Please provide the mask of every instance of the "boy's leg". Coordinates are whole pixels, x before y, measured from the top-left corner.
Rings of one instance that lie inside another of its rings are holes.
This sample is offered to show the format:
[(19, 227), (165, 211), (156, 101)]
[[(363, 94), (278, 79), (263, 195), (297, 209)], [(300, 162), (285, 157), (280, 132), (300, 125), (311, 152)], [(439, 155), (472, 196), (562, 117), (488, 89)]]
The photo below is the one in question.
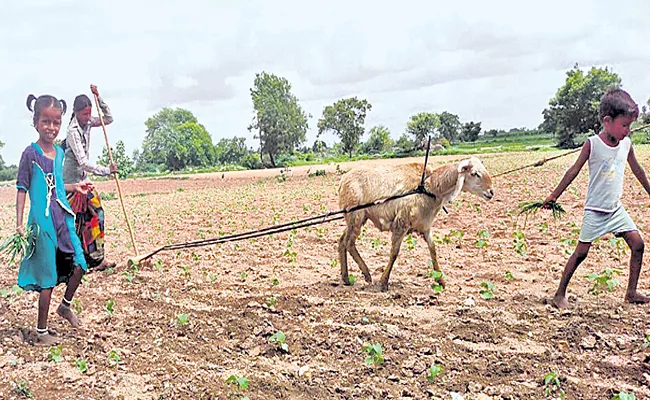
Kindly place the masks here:
[(629, 267), (630, 271), (627, 290), (625, 297), (625, 302), (636, 303), (646, 303), (650, 302), (650, 297), (642, 295), (637, 292), (637, 286), (642, 266), (644, 249), (644, 242), (638, 231), (629, 231), (621, 234), (631, 250), (630, 263)]
[(77, 289), (80, 284), (82, 277), (84, 273), (83, 269), (78, 266), (76, 266), (72, 275), (69, 280), (63, 299), (56, 312), (62, 317), (69, 321), (72, 327), (77, 328), (82, 325), (70, 307), (72, 300)]
[(47, 346), (55, 345), (58, 343), (58, 339), (50, 334), (47, 325), (49, 308), (52, 292), (52, 288), (41, 290), (39, 297), (38, 322), (36, 331), (37, 333), (36, 343), (40, 345)]
[(578, 242), (576, 249), (567, 262), (561, 278), (561, 281), (552, 301), (555, 306), (559, 308), (564, 308), (568, 307), (568, 302), (566, 298), (566, 290), (569, 282), (577, 268), (584, 260), (587, 257), (591, 244), (587, 242)]

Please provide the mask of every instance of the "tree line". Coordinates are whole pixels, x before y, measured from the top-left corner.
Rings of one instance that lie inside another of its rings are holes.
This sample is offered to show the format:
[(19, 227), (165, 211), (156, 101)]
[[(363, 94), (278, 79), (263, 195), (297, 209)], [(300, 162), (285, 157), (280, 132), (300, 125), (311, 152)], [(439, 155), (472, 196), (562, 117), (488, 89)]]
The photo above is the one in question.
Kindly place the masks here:
[[(493, 138), (509, 135), (516, 136), (542, 134), (553, 134), (558, 148), (567, 149), (581, 145), (576, 141), (581, 135), (598, 132), (600, 125), (598, 118), (598, 106), (600, 98), (608, 87), (621, 87), (621, 77), (607, 68), (592, 68), (584, 73), (577, 64), (566, 73), (566, 80), (549, 101), (549, 106), (542, 111), (543, 122), (534, 129), (518, 128), (482, 131), (481, 122), (473, 121), (462, 122), (459, 116), (448, 111), (415, 113), (406, 123), (404, 133), (395, 141), (387, 127), (380, 125), (369, 128), (367, 141), (361, 140), (366, 132), (365, 119), (372, 110), (372, 105), (368, 100), (354, 96), (340, 99), (325, 107), (317, 123), (317, 138), (311, 146), (305, 145), (310, 116), (303, 110), (287, 79), (264, 71), (256, 74), (250, 93), (254, 114), (251, 124), (246, 128), (258, 143), (257, 149), (246, 147), (246, 137), (223, 138), (214, 145), (211, 135), (190, 111), (182, 108), (164, 108), (145, 121), (146, 133), (141, 149), (135, 150), (131, 156), (127, 155), (122, 141), (118, 141), (111, 152), (123, 178), (133, 172), (148, 173), (224, 166), (246, 169), (281, 166), (297, 154), (307, 161), (320, 155), (337, 156), (345, 155), (391, 153), (396, 156), (412, 154), (425, 148), (429, 136), (445, 148), (460, 142), (476, 142), (480, 137)], [(15, 180), (16, 166), (7, 166), (0, 156), (0, 180)], [(641, 108), (640, 123), (650, 123), (650, 99)], [(322, 140), (322, 134), (331, 132), (340, 140), (330, 147)], [(105, 147), (98, 163), (108, 166), (108, 153)]]

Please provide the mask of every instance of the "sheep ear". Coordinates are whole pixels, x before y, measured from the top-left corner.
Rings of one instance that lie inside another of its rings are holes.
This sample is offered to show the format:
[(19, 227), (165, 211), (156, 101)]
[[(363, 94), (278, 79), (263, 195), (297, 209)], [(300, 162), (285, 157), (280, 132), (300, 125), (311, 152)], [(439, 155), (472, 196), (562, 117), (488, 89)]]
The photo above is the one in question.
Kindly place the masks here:
[(470, 163), (470, 160), (463, 160), (459, 163), (458, 168), (458, 172), (461, 173), (465, 173), (470, 171), (472, 167)]

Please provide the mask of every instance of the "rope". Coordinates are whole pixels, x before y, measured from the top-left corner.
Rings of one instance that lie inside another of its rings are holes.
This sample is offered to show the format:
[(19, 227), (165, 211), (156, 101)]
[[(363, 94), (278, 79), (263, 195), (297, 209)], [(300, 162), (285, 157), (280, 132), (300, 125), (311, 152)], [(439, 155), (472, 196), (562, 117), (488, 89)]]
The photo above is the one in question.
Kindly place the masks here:
[[(522, 170), (527, 168), (534, 167), (538, 167), (544, 165), (546, 162), (569, 155), (580, 151), (583, 148), (578, 148), (559, 155), (547, 158), (542, 159), (530, 164), (515, 168), (492, 176), (494, 178), (505, 175)], [(646, 124), (630, 130), (630, 134), (643, 129), (650, 128), (650, 124)]]
[(347, 209), (342, 209), (298, 220), (271, 226), (255, 230), (235, 234), (227, 235), (216, 238), (180, 243), (163, 246), (138, 259), (143, 261), (153, 256), (162, 251), (173, 250), (178, 250), (249, 239), (273, 234), (330, 222), (343, 219), (345, 217), (339, 214), (347, 214), (387, 202), (412, 195), (421, 194), (433, 199), (437, 198), (434, 194), (426, 190), (424, 185), (426, 169), (430, 147), (431, 138), (429, 137), (423, 170), (420, 182), (416, 189), (371, 202), (354, 206)]

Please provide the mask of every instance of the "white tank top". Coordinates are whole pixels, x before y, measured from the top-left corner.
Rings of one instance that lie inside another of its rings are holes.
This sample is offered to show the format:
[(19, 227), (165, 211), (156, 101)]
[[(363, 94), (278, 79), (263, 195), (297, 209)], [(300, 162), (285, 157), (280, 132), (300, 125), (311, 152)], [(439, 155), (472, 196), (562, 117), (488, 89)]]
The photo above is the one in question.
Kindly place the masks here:
[(585, 209), (603, 212), (615, 212), (621, 205), (620, 199), (622, 195), (624, 176), (627, 160), (631, 145), (630, 137), (626, 137), (615, 147), (611, 147), (604, 143), (598, 135), (589, 137), (590, 145), (590, 155), (588, 160), (589, 170), (589, 184)]

